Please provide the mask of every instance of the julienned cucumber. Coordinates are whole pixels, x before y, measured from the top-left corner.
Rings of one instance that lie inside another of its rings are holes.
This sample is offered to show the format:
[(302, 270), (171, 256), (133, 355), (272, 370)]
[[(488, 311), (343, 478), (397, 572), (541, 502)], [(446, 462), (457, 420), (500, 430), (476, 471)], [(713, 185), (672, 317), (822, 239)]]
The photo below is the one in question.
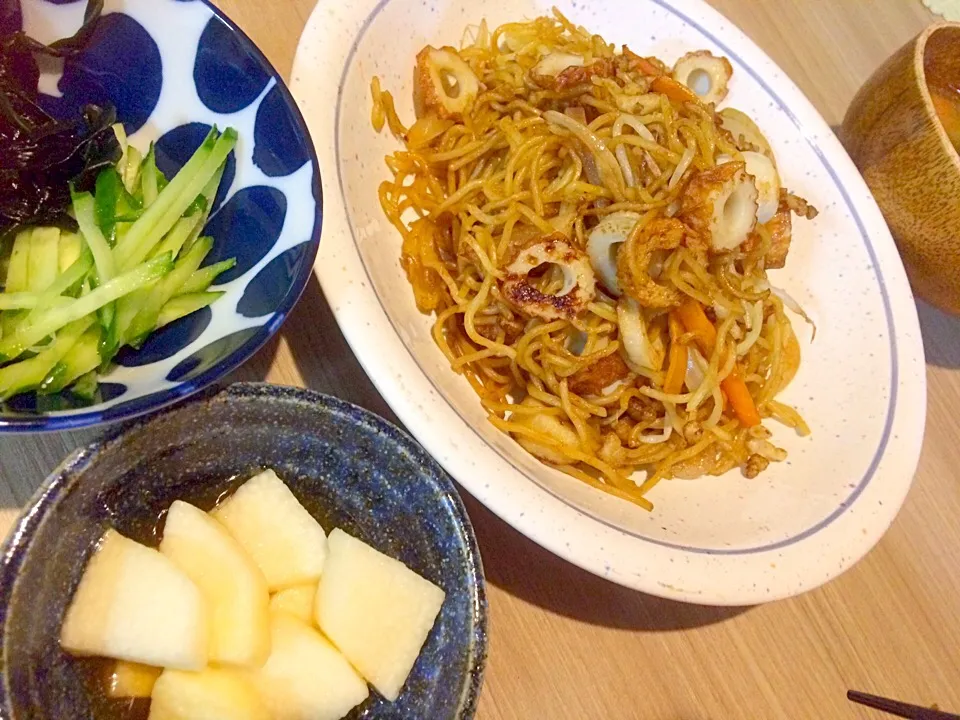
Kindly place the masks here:
[(165, 277), (154, 284), (142, 307), (134, 318), (127, 332), (127, 336), (135, 347), (139, 347), (147, 335), (154, 330), (161, 309), (197, 269), (212, 247), (214, 238), (204, 237), (199, 239), (191, 248), (178, 259), (172, 271)]
[(15, 394), (38, 387), (43, 380), (60, 359), (71, 349), (93, 320), (92, 315), (74, 321), (60, 332), (51, 346), (29, 359), (0, 368), (0, 399), (6, 399)]
[(235, 267), (236, 261), (234, 257), (208, 266), (200, 268), (194, 272), (183, 286), (178, 290), (177, 295), (184, 294), (200, 293), (208, 289), (213, 283), (219, 275)]
[(42, 392), (49, 393), (59, 392), (82, 376), (98, 368), (101, 363), (99, 352), (100, 332), (98, 328), (94, 327), (88, 329), (65, 354), (42, 381), (39, 388)]
[[(212, 240), (202, 236), (228, 157), (238, 141), (236, 131), (228, 128), (221, 134), (215, 127), (183, 168), (169, 182), (157, 168), (155, 148), (151, 147), (145, 155), (126, 143), (126, 135), (117, 127), (123, 153), (119, 163), (102, 171), (93, 193), (71, 191), (72, 211), (80, 231), (73, 233), (45, 227), (27, 228), (12, 238), (6, 270), (0, 276), (0, 401), (25, 390), (48, 394), (70, 389), (72, 397), (97, 398), (97, 369), (105, 370), (122, 344), (139, 345), (154, 330), (213, 303), (225, 293), (206, 291), (216, 278), (235, 264), (234, 258), (200, 268), (212, 245)], [(58, 399), (43, 400), (43, 407), (58, 408)]]
[(225, 293), (221, 291), (213, 292), (200, 292), (177, 295), (168, 301), (161, 310), (158, 316), (156, 327), (160, 328), (178, 319), (210, 305)]
[[(215, 129), (187, 164), (160, 194), (156, 200), (131, 227), (123, 239), (119, 241), (116, 250), (119, 268), (126, 269), (142, 261), (183, 215), (224, 163), (236, 144), (237, 136), (235, 131), (228, 128), (220, 138), (212, 139)], [(199, 162), (193, 166), (199, 157)]]
[(151, 260), (132, 270), (117, 277), (66, 305), (50, 309), (40, 314), (32, 321), (20, 325), (13, 334), (0, 340), (0, 358), (15, 359), (26, 350), (70, 323), (92, 313), (107, 304), (162, 277), (173, 268), (172, 259), (168, 254)]

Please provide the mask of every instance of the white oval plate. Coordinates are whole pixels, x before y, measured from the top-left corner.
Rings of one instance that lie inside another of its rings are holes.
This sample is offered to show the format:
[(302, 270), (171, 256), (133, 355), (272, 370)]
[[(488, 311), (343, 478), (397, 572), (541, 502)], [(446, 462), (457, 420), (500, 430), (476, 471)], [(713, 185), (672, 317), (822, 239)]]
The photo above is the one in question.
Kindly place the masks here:
[(419, 314), (399, 263), (400, 238), (381, 213), (376, 188), (388, 175), (383, 159), (399, 145), (388, 133), (377, 136), (371, 128), (369, 83), (374, 74), (394, 93), (401, 117), (412, 118), (412, 60), (422, 45), (458, 45), (465, 27), (486, 18), (490, 25), (550, 13), (550, 0), (359, 0), (349, 3), (320, 0), (302, 36), (292, 75), (292, 88), (311, 130), (323, 168), (325, 219), (316, 272), (345, 336), (380, 392), (413, 434), (471, 494), (529, 538), (579, 566), (628, 587), (674, 599), (707, 604), (751, 604), (793, 595), (820, 585), (850, 567), (881, 538), (906, 496), (918, 459), (925, 415), (925, 379), (922, 347), (914, 302), (891, 236), (861, 177), (826, 123), (782, 71), (733, 25), (699, 0), (557, 0), (562, 12), (612, 42), (671, 61), (690, 50), (705, 48), (729, 58), (735, 71), (727, 104), (749, 113), (771, 139), (786, 184), (822, 210), (814, 222), (797, 222), (788, 268), (771, 278), (803, 304), (818, 326), (815, 343), (802, 320), (795, 322), (805, 352), (801, 370), (783, 397), (798, 407), (814, 430), (808, 439), (782, 429), (775, 437), (791, 456), (752, 481), (733, 471), (720, 478), (663, 482), (649, 495), (656, 507), (651, 514), (540, 464), (487, 422), (479, 401), (464, 378), (452, 372), (429, 335), (431, 319)]

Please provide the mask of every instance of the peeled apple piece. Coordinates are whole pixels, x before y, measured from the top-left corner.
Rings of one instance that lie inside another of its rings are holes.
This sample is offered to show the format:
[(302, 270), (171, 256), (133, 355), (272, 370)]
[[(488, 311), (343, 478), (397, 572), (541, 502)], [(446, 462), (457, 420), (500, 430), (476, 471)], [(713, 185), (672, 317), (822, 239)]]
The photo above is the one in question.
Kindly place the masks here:
[(149, 665), (188, 670), (201, 670), (207, 663), (208, 628), (201, 591), (173, 562), (158, 551), (140, 544), (111, 529), (104, 534), (95, 553), (88, 562), (65, 617), (60, 636), (60, 644), (66, 651), (78, 655), (97, 655)]
[(322, 572), (327, 552), (325, 533), (320, 525), (299, 502), (294, 495), (273, 470), (266, 470), (247, 481), (232, 495), (210, 514), (225, 527), (252, 558), (263, 574), (271, 592), (288, 587), (318, 580)]
[(287, 588), (278, 592), (271, 597), (269, 606), (270, 612), (287, 612), (308, 625), (314, 622), (313, 611), (317, 589), (317, 583), (303, 585)]
[(253, 675), (253, 681), (269, 712), (271, 720), (339, 720), (369, 695), (368, 686), (337, 649), (316, 630), (281, 610), (271, 615), (272, 652), (265, 665)]
[(318, 626), (360, 673), (388, 700), (396, 701), (441, 608), (445, 595), (444, 591), (397, 561), (339, 529), (334, 529), (329, 536), (329, 556), (316, 598), (316, 618)]
[(183, 501), (176, 501), (171, 505), (166, 518), (160, 552), (171, 559), (200, 589), (209, 613), (210, 641), (208, 654), (210, 662), (243, 667), (262, 665), (269, 653), (270, 646), (268, 616), (269, 593), (262, 573), (240, 545), (223, 526), (203, 511)]
[(164, 671), (157, 681), (153, 690), (148, 720), (273, 720), (250, 679), (240, 672), (210, 668), (200, 672)]

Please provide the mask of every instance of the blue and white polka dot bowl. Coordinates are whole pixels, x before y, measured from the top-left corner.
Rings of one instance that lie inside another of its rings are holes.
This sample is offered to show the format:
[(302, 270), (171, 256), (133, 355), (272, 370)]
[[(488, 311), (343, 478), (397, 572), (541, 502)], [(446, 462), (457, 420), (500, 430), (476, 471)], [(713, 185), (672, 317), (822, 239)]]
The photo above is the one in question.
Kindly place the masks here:
[[(44, 74), (40, 83), (43, 103), (52, 114), (73, 113), (84, 103), (112, 102), (134, 145), (143, 149), (155, 141), (158, 166), (169, 178), (187, 160), (212, 125), (236, 127), (240, 140), (229, 162), (205, 233), (216, 239), (205, 265), (235, 256), (237, 266), (220, 276), (214, 289), (226, 292), (217, 302), (154, 333), (139, 351), (123, 350), (101, 388), (102, 402), (91, 406), (50, 410), (26, 394), (0, 408), (0, 432), (61, 430), (114, 422), (146, 413), (198, 391), (240, 365), (275, 333), (305, 288), (319, 245), (322, 212), (319, 166), (306, 126), (282, 79), (250, 40), (214, 7), (202, 0), (107, 0), (91, 42), (80, 57)], [(44, 43), (73, 33), (82, 22), (85, 0), (21, 0), (21, 25), (28, 34)]]

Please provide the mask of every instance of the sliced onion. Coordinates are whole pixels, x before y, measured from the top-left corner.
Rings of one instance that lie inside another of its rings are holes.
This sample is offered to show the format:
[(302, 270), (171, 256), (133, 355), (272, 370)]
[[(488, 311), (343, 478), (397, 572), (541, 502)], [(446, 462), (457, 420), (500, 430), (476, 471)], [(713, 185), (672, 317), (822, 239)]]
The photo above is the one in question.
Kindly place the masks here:
[(752, 306), (748, 305), (748, 311), (746, 315), (747, 320), (748, 332), (745, 338), (737, 346), (737, 353), (738, 357), (745, 355), (753, 346), (759, 338), (761, 334), (763, 326), (763, 305), (762, 301), (757, 301)]
[(615, 155), (618, 161), (626, 183), (628, 187), (636, 187), (637, 182), (630, 164), (625, 146), (621, 144), (616, 147), (615, 151)]
[(692, 163), (696, 152), (692, 146), (688, 146), (684, 152), (668, 183), (668, 189), (674, 189), (681, 179), (683, 175)]
[(646, 329), (646, 324), (638, 302), (632, 298), (622, 297), (618, 303), (617, 309), (620, 338), (626, 353), (631, 362), (640, 367), (658, 372), (661, 368), (664, 360), (665, 350), (654, 346), (649, 339)]
[(585, 63), (584, 58), (580, 55), (561, 52), (551, 52), (544, 56), (531, 71), (535, 75), (555, 77), (565, 70), (570, 67), (583, 67)]
[(639, 442), (646, 444), (660, 444), (668, 441), (672, 435), (673, 431), (673, 426), (669, 423), (665, 423), (662, 433), (650, 435), (639, 434), (636, 438)]
[(688, 392), (695, 392), (703, 382), (705, 377), (702, 367), (706, 365), (706, 361), (702, 357), (696, 349), (691, 348), (688, 354), (687, 366), (685, 378), (685, 382)]
[(577, 154), (579, 155), (584, 169), (584, 174), (589, 182), (594, 185), (603, 186), (603, 181), (597, 166), (596, 161), (592, 153), (588, 152), (582, 152)]
[(739, 142), (741, 137), (748, 143), (757, 148), (775, 163), (775, 158), (768, 141), (754, 121), (748, 116), (742, 112), (733, 108), (725, 108), (718, 112), (718, 118), (723, 128), (727, 130), (733, 135), (735, 142)]
[(787, 308), (804, 319), (813, 329), (813, 335), (815, 338), (816, 330), (816, 325), (813, 320), (809, 317), (802, 307), (787, 291), (769, 284), (769, 291), (779, 298)]
[(601, 389), (601, 395), (606, 396), (611, 394), (623, 385), (625, 381), (621, 379), (619, 379), (605, 387)]
[[(656, 142), (652, 133), (636, 116), (624, 114), (618, 117), (612, 128), (612, 136), (617, 137), (621, 135), (625, 124), (635, 131), (637, 135), (651, 142)], [(628, 187), (634, 187), (638, 184), (629, 161), (626, 146), (620, 143), (615, 150), (615, 154)]]
[(612, 129), (612, 133), (614, 137), (621, 135), (623, 126), (626, 125), (635, 131), (637, 135), (651, 142), (657, 142), (651, 131), (645, 126), (637, 116), (629, 114), (621, 114), (615, 122)]
[(564, 129), (571, 133), (581, 141), (590, 151), (594, 155), (601, 176), (609, 174), (609, 184), (621, 188), (623, 178), (619, 165), (614, 155), (599, 136), (598, 136), (587, 126), (562, 113), (553, 110), (549, 110), (543, 113), (544, 119), (550, 124)]

